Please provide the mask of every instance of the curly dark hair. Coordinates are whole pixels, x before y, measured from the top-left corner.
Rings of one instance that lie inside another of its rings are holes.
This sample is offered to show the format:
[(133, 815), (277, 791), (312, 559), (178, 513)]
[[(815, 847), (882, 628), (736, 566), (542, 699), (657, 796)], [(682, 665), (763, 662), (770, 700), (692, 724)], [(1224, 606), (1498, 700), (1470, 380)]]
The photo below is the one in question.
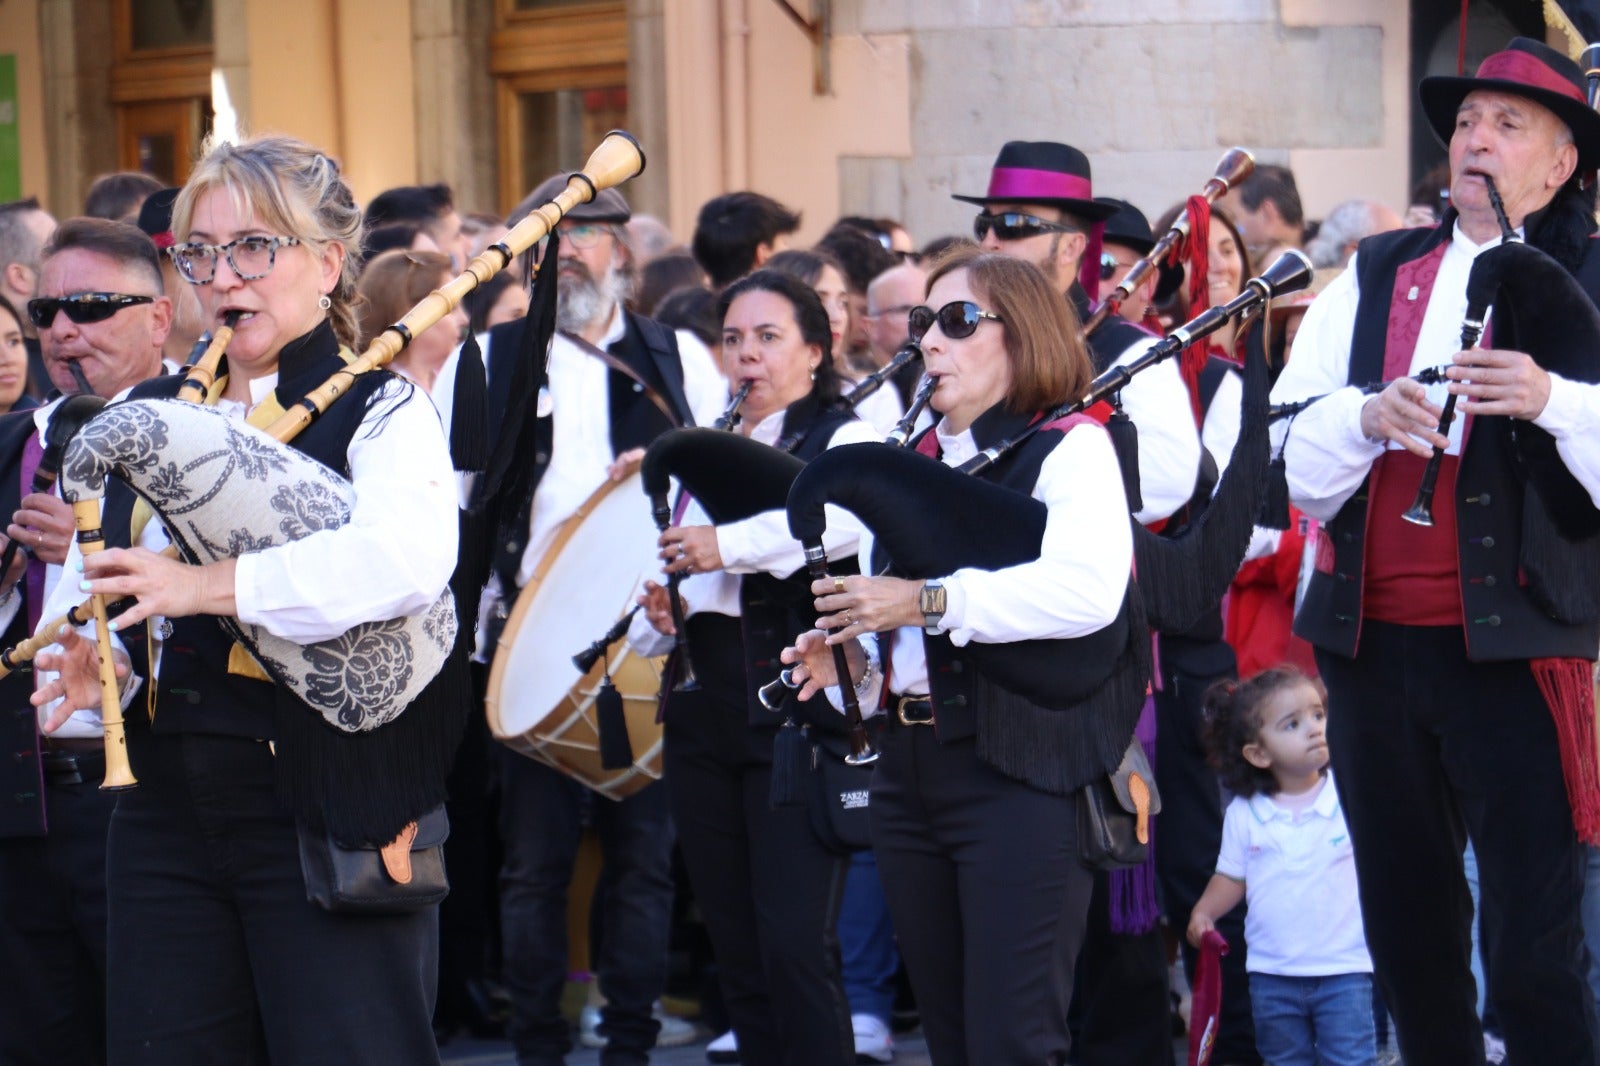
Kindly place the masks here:
[(1322, 693), (1322, 686), (1292, 664), (1282, 664), (1263, 671), (1244, 681), (1224, 680), (1213, 684), (1205, 693), (1203, 739), (1209, 762), (1217, 772), (1224, 786), (1236, 795), (1247, 798), (1257, 794), (1272, 795), (1279, 790), (1272, 771), (1252, 765), (1243, 755), (1243, 748), (1256, 742), (1264, 724), (1263, 715), (1265, 704), (1280, 691), (1296, 685), (1309, 684)]

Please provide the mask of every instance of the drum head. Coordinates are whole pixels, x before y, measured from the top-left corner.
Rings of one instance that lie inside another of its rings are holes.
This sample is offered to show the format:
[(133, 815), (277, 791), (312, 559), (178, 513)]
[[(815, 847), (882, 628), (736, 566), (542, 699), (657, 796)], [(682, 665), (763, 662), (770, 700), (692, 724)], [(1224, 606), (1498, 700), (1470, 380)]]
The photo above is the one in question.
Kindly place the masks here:
[[(572, 661), (632, 606), (635, 592), (642, 578), (659, 573), (656, 543), (658, 536), (637, 473), (621, 481), (604, 483), (563, 525), (518, 597), (496, 649), (487, 690), (486, 713), (491, 732), (504, 742), (523, 735), (555, 712), (582, 676)], [(611, 658), (614, 663), (626, 642), (612, 648)]]

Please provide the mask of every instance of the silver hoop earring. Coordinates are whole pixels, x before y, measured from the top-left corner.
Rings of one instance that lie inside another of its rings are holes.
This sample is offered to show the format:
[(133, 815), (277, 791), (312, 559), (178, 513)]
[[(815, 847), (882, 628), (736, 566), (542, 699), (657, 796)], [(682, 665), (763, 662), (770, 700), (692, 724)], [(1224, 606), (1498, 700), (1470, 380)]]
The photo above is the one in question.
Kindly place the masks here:
[(331, 307), (331, 298), (325, 293), (319, 297), (318, 304), (319, 308), (323, 311), (328, 311)]

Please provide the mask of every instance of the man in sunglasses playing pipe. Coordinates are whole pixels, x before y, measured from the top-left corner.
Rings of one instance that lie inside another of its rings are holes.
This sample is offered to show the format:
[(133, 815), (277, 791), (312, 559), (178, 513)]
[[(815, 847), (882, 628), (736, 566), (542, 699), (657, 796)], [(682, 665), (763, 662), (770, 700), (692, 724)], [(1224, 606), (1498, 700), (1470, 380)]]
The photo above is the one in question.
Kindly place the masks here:
[[(0, 1061), (19, 1065), (103, 1061), (106, 945), (105, 845), (114, 794), (98, 791), (104, 772), (102, 731), (97, 712), (81, 711), (49, 738), (39, 737), (35, 713), (11, 713), (27, 708), (35, 677), (21, 670), (0, 680), (0, 750), (17, 755), (0, 761), (0, 787), (19, 800), (0, 811), (0, 959)], [(31, 492), (46, 430), (64, 398), (80, 393), (79, 376), (101, 397), (112, 397), (161, 371), (161, 350), (171, 324), (172, 304), (164, 294), (157, 251), (151, 239), (131, 224), (79, 217), (62, 223), (43, 252), (37, 292), (25, 311), (39, 334), (46, 371), (58, 395), (43, 408), (0, 416), (0, 512), (15, 515), (5, 534), (26, 548), (5, 578), (0, 606), (0, 644), (10, 648), (32, 632), (46, 612), (45, 599), (59, 577), (74, 525), (69, 507), (54, 494)], [(107, 506), (133, 506), (126, 490), (108, 497)]]
[[(1081, 151), (1060, 143), (1011, 141), (1003, 145), (992, 168), (989, 187), (983, 195), (957, 195), (953, 198), (982, 207), (974, 222), (974, 236), (984, 248), (1029, 261), (1040, 268), (1073, 305), (1081, 323), (1092, 314), (1099, 284), (1102, 225), (1116, 208), (1094, 202), (1089, 161)], [(1122, 406), (1138, 430), (1138, 471), (1142, 505), (1134, 514), (1144, 524), (1166, 519), (1186, 502), (1193, 491), (1200, 461), (1200, 444), (1186, 392), (1174, 361), (1140, 374), (1122, 391)], [(1157, 339), (1127, 321), (1113, 317), (1087, 338), (1096, 374), (1137, 357)]]

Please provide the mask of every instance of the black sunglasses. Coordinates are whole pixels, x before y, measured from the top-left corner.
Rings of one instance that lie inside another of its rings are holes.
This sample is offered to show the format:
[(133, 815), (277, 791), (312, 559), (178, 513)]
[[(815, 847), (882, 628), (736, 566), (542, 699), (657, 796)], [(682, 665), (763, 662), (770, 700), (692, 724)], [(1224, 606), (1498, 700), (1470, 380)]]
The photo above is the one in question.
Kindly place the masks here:
[(936, 310), (924, 305), (919, 305), (910, 309), (908, 316), (908, 329), (911, 342), (919, 344), (930, 328), (936, 323), (947, 338), (960, 339), (970, 337), (984, 318), (1002, 323), (1000, 316), (981, 309), (970, 301), (953, 301)]
[(153, 296), (95, 292), (60, 298), (38, 298), (30, 300), (26, 306), (29, 319), (36, 329), (49, 329), (58, 310), (66, 314), (69, 320), (80, 325), (105, 321), (125, 307), (153, 302)]
[(1100, 260), (1099, 277), (1100, 281), (1109, 281), (1115, 274), (1120, 265), (1114, 255), (1109, 252), (1102, 252)]
[(982, 242), (992, 229), (998, 239), (1007, 241), (1018, 240), (1053, 232), (1078, 232), (1077, 227), (1044, 219), (1020, 212), (1008, 212), (997, 214), (983, 212), (976, 216), (974, 222), (974, 233), (977, 240)]

